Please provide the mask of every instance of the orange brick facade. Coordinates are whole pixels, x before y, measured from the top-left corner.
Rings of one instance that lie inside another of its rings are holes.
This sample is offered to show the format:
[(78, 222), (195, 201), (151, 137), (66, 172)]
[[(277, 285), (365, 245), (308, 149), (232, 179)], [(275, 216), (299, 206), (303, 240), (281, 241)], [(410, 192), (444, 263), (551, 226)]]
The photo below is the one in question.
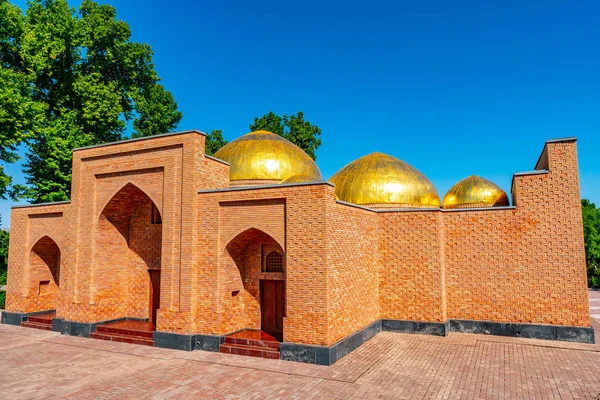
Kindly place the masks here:
[[(450, 319), (590, 327), (576, 147), (575, 140), (548, 142), (533, 173), (515, 175), (512, 187), (514, 206), (495, 209), (423, 209), (373, 210), (336, 201), (333, 186), (325, 182), (257, 187), (229, 187), (229, 165), (204, 155), (204, 136), (196, 132), (183, 132), (74, 151), (71, 202), (13, 208), (7, 292), (7, 311), (27, 313), (55, 309), (58, 317), (66, 321), (92, 323), (123, 318), (152, 318), (150, 271), (160, 273), (160, 302), (156, 318), (156, 331), (193, 335), (222, 335), (242, 329), (261, 329), (261, 282), (271, 280), (285, 281), (284, 342), (328, 347), (380, 319), (443, 323)], [(283, 255), (283, 272), (264, 272), (265, 258), (270, 251)]]

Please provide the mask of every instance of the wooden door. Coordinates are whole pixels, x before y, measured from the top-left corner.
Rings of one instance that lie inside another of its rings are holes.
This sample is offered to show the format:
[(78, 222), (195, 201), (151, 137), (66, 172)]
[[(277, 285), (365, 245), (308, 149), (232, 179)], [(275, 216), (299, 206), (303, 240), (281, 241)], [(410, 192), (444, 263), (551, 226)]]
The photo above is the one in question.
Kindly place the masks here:
[(148, 270), (150, 277), (150, 303), (151, 319), (154, 324), (156, 324), (156, 315), (157, 311), (160, 307), (160, 270)]
[(261, 280), (261, 294), (262, 330), (272, 335), (281, 340), (283, 329), (283, 319), (285, 312), (285, 281), (281, 280)]

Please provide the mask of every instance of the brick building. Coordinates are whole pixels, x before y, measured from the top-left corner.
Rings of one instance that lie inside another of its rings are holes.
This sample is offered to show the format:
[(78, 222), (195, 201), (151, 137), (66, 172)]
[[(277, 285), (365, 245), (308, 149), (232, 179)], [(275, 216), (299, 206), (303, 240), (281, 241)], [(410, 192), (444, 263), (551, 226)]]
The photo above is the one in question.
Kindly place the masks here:
[(289, 141), (264, 131), (241, 136), (211, 157), (204, 154), (204, 133), (189, 131), (77, 149), (73, 152), (72, 199), (68, 202), (20, 206), (12, 210), (7, 303), (1, 322), (50, 329), (67, 334), (121, 341), (128, 341), (178, 349), (220, 351), (330, 365), (382, 330), (443, 335), (450, 331), (593, 342), (588, 306), (576, 143), (574, 138), (547, 141), (533, 171), (513, 175), (511, 204), (502, 189), (484, 179), (472, 176), (458, 183), (441, 201), (436, 189), (417, 169), (391, 156), (375, 153), (349, 164), (325, 183), (314, 161)]

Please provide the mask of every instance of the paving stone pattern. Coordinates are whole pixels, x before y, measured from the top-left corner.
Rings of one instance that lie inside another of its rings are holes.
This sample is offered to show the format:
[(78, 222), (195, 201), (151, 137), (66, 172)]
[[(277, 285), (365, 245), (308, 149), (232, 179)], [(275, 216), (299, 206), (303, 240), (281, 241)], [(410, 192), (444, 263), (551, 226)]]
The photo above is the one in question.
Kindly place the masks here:
[[(161, 399), (165, 398), (256, 399), (519, 399), (592, 399), (600, 395), (600, 344), (590, 345), (573, 343), (452, 333), (447, 337), (383, 332), (349, 355), (330, 367), (199, 351), (187, 352), (60, 335), (56, 333), (0, 324), (0, 392), (5, 399), (42, 399), (57, 398), (80, 399)], [(600, 343), (600, 323), (593, 319), (592, 324), (596, 331), (596, 342)], [(591, 307), (600, 296), (600, 292), (589, 291)]]

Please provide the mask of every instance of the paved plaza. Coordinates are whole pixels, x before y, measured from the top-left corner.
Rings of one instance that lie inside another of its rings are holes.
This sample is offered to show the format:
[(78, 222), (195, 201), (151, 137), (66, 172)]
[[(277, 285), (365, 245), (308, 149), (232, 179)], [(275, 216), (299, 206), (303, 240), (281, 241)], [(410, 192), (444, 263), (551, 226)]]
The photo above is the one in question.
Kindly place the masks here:
[[(186, 352), (66, 336), (51, 332), (5, 325), (0, 325), (0, 399), (37, 399), (60, 398), (83, 399), (160, 399), (164, 398), (257, 399), (263, 398), (280, 399), (390, 399), (394, 398), (405, 399), (595, 399), (600, 393), (600, 344), (590, 345), (560, 342), (466, 334), (451, 334), (447, 337), (439, 337), (383, 332), (331, 367), (327, 367), (199, 351)], [(590, 303), (593, 315), (600, 320), (600, 291), (590, 291)], [(596, 330), (596, 342), (600, 343), (600, 322), (594, 319), (593, 325)]]

